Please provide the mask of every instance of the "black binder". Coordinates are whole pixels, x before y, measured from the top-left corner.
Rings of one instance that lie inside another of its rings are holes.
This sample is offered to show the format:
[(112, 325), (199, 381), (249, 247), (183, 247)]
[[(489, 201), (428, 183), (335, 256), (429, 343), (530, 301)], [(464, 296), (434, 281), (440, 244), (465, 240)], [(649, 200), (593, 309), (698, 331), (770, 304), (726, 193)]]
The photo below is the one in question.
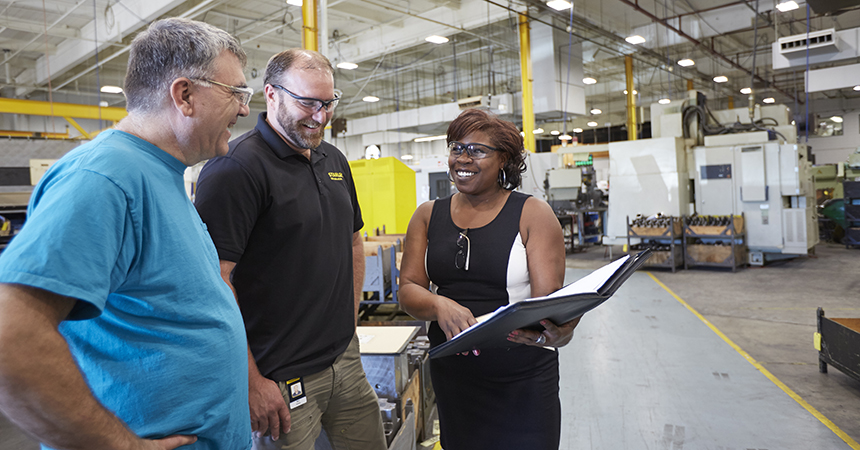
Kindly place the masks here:
[(595, 308), (610, 298), (616, 291), (651, 255), (651, 250), (647, 249), (635, 255), (628, 255), (597, 270), (585, 277), (558, 290), (548, 296), (528, 299), (502, 307), (492, 313), (478, 318), (479, 322), (465, 330), (450, 340), (430, 350), (429, 354), (431, 358), (443, 357), (476, 349), (497, 347), (511, 343), (506, 339), (510, 332), (516, 329), (528, 328), (544, 330), (539, 321), (548, 318), (557, 324), (565, 323)]

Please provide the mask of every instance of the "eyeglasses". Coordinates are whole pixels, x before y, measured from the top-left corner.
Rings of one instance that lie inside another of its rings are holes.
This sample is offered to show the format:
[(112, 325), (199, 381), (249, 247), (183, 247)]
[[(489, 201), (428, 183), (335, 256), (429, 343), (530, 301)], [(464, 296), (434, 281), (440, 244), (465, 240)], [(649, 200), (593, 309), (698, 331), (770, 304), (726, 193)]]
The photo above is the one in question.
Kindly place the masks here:
[(304, 97), (298, 96), (282, 86), (273, 84), (272, 86), (282, 90), (288, 94), (301, 105), (306, 108), (313, 110), (314, 112), (318, 112), (324, 108), (326, 112), (332, 112), (340, 100), (340, 95), (328, 101), (314, 98)]
[(460, 157), (465, 151), (470, 158), (475, 159), (483, 159), (488, 157), (490, 153), (489, 151), (500, 151), (496, 148), (477, 143), (463, 144), (459, 142), (453, 141), (448, 145), (449, 157)]
[(252, 88), (244, 86), (233, 86), (218, 82), (213, 80), (207, 79), (189, 78), (193, 81), (204, 85), (209, 84), (213, 84), (227, 88), (232, 92), (241, 105), (247, 106), (249, 103), (254, 92)]
[(470, 241), (466, 234), (468, 230), (460, 232), (456, 242), (458, 249), (458, 251), (455, 256), (455, 268), (460, 269), (469, 270), (470, 254)]

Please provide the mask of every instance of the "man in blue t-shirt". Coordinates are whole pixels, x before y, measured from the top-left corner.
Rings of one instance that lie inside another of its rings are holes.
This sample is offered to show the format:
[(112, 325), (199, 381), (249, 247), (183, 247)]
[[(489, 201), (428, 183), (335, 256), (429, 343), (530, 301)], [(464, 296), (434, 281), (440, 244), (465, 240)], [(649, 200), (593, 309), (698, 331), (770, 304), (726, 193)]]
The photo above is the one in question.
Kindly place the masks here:
[(0, 258), (0, 412), (48, 448), (170, 449), (187, 445), (194, 449), (241, 450), (251, 447), (247, 386), (248, 382), (247, 347), (241, 315), (228, 286), (221, 279), (217, 254), (206, 229), (184, 191), (184, 168), (227, 152), (230, 129), (239, 116), (247, 116), (252, 90), (246, 87), (243, 69), (247, 57), (235, 37), (207, 24), (180, 18), (156, 21), (132, 42), (125, 87), (129, 115), (115, 127), (66, 155), (53, 165), (33, 190), (26, 224)]

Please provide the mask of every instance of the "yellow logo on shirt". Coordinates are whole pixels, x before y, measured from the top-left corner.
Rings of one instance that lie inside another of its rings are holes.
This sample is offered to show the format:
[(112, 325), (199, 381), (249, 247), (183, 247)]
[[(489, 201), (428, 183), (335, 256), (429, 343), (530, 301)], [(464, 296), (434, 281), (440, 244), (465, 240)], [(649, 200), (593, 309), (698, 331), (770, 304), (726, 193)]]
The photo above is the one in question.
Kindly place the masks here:
[(328, 174), (331, 180), (336, 181), (342, 181), (343, 179), (343, 173), (339, 172), (328, 172)]

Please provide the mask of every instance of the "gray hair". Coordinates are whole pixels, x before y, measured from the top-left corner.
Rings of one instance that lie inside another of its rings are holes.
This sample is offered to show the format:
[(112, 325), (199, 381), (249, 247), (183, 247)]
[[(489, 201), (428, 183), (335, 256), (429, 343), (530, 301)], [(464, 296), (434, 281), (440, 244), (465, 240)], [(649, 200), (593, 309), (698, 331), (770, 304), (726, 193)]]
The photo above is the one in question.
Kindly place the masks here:
[(271, 57), (267, 64), (264, 80), (264, 85), (269, 84), (280, 84), (284, 73), (292, 69), (322, 69), (333, 75), (334, 71), (333, 67), (328, 58), (318, 52), (299, 48), (292, 48), (281, 52)]
[(169, 18), (154, 22), (144, 31), (137, 35), (131, 44), (128, 66), (124, 87), (128, 111), (154, 112), (160, 109), (167, 98), (169, 87), (174, 80), (181, 77), (196, 78), (209, 78), (214, 71), (214, 61), (226, 49), (238, 58), (243, 68), (248, 60), (238, 40), (226, 32), (206, 23), (182, 18)]

